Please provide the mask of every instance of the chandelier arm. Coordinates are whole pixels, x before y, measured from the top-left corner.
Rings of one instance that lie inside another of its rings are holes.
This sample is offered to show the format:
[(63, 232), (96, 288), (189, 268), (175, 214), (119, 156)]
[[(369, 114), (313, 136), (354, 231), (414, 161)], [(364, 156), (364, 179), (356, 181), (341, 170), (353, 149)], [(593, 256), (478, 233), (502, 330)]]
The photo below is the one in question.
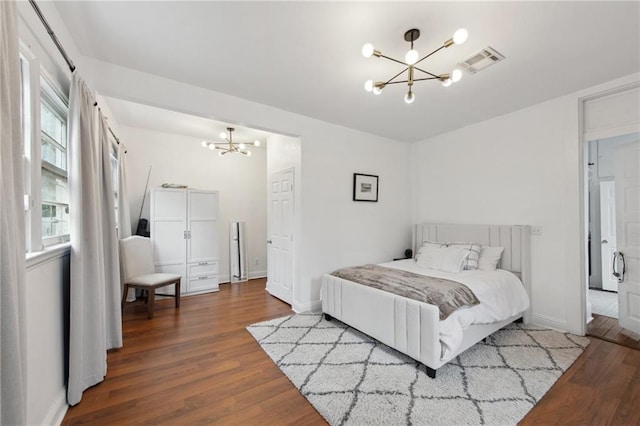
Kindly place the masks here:
[[(392, 81), (384, 84), (386, 85), (399, 84), (404, 83), (408, 83), (409, 80), (404, 80), (400, 81)], [(418, 80), (413, 80), (416, 81)]]
[(415, 79), (412, 81), (417, 82), (415, 81), (420, 81), (435, 80), (440, 78), (438, 77), (428, 77), (426, 78)]
[[(420, 68), (414, 66), (414, 70), (415, 69), (431, 76), (434, 78), (439, 78), (439, 76), (427, 71)], [(417, 81), (419, 80), (415, 79), (413, 80)]]
[(380, 57), (384, 58), (391, 61), (402, 64), (403, 65), (407, 66), (408, 64), (399, 60), (386, 56), (381, 54)]
[[(394, 84), (399, 82), (393, 82), (393, 80), (405, 72), (409, 68), (406, 68), (404, 69), (395, 75), (386, 82), (385, 81), (384, 85), (390, 84)], [(402, 82), (406, 82), (408, 81), (404, 81)]]
[(442, 46), (428, 54), (419, 60), (414, 64), (414, 66), (431, 56), (443, 49), (446, 47), (444, 46)]

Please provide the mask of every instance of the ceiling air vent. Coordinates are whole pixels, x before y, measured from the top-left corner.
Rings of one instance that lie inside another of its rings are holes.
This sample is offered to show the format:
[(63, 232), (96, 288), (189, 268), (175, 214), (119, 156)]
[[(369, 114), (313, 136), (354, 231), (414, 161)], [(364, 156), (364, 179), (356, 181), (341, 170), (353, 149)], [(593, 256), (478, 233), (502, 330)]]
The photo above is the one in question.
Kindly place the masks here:
[(505, 57), (494, 49), (488, 46), (472, 56), (466, 60), (458, 64), (461, 67), (471, 74), (474, 74), (483, 69), (497, 62), (502, 61)]

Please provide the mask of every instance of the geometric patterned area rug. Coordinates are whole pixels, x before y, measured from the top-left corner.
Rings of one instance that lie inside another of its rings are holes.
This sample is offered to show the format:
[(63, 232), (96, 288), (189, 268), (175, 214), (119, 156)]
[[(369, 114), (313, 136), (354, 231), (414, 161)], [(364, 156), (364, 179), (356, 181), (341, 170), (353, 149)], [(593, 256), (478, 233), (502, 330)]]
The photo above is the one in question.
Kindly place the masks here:
[(250, 325), (247, 329), (286, 376), (331, 425), (479, 425), (516, 425), (590, 343), (588, 338), (523, 324), (511, 324), (468, 350), (438, 370), (435, 380), (428, 377), (422, 364), (355, 330), (334, 319), (330, 323), (317, 314), (298, 314)]

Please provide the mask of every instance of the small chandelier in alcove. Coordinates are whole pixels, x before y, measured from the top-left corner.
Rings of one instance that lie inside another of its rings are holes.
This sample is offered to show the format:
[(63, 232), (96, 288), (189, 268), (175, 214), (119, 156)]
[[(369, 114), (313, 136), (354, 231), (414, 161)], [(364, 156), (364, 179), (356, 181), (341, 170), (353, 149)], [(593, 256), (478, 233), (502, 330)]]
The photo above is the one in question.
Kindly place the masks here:
[(211, 142), (203, 141), (201, 146), (213, 150), (217, 150), (219, 155), (222, 156), (229, 153), (239, 153), (248, 156), (252, 153), (247, 149), (247, 146), (260, 146), (260, 142), (256, 140), (252, 142), (244, 143), (237, 143), (233, 141), (232, 134), (235, 129), (231, 127), (227, 127), (228, 135), (224, 132), (220, 132), (220, 138), (226, 142)]

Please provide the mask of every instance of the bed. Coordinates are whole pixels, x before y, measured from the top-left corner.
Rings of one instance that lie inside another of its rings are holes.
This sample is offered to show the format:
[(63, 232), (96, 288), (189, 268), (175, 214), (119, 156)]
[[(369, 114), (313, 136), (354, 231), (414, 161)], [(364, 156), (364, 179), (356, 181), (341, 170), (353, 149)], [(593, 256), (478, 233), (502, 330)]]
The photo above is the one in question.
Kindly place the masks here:
[[(429, 376), (435, 378), (436, 370), (470, 347), (513, 321), (529, 322), (530, 318), (529, 247), (529, 226), (463, 225), (424, 223), (413, 226), (413, 253), (417, 254), (424, 242), (475, 242), (483, 245), (504, 247), (496, 272), (496, 280), (517, 281), (516, 290), (524, 294), (526, 302), (509, 302), (497, 318), (489, 320), (480, 316), (469, 321), (471, 310), (483, 310), (483, 301), (477, 306), (461, 309), (442, 321), (440, 309), (432, 304), (415, 300), (363, 285), (329, 274), (323, 275), (321, 294), (323, 312), (328, 320), (335, 318), (348, 325), (409, 356), (425, 365)], [(380, 265), (420, 273), (420, 268), (416, 268), (415, 258)], [(462, 273), (451, 277), (458, 278), (464, 275), (464, 279), (454, 279), (460, 282), (471, 280), (470, 288), (475, 292), (475, 282), (494, 277), (487, 274)], [(451, 278), (448, 274), (428, 270), (428, 274)], [(455, 332), (460, 332), (457, 336), (450, 336)], [(515, 309), (511, 304), (519, 304)]]

